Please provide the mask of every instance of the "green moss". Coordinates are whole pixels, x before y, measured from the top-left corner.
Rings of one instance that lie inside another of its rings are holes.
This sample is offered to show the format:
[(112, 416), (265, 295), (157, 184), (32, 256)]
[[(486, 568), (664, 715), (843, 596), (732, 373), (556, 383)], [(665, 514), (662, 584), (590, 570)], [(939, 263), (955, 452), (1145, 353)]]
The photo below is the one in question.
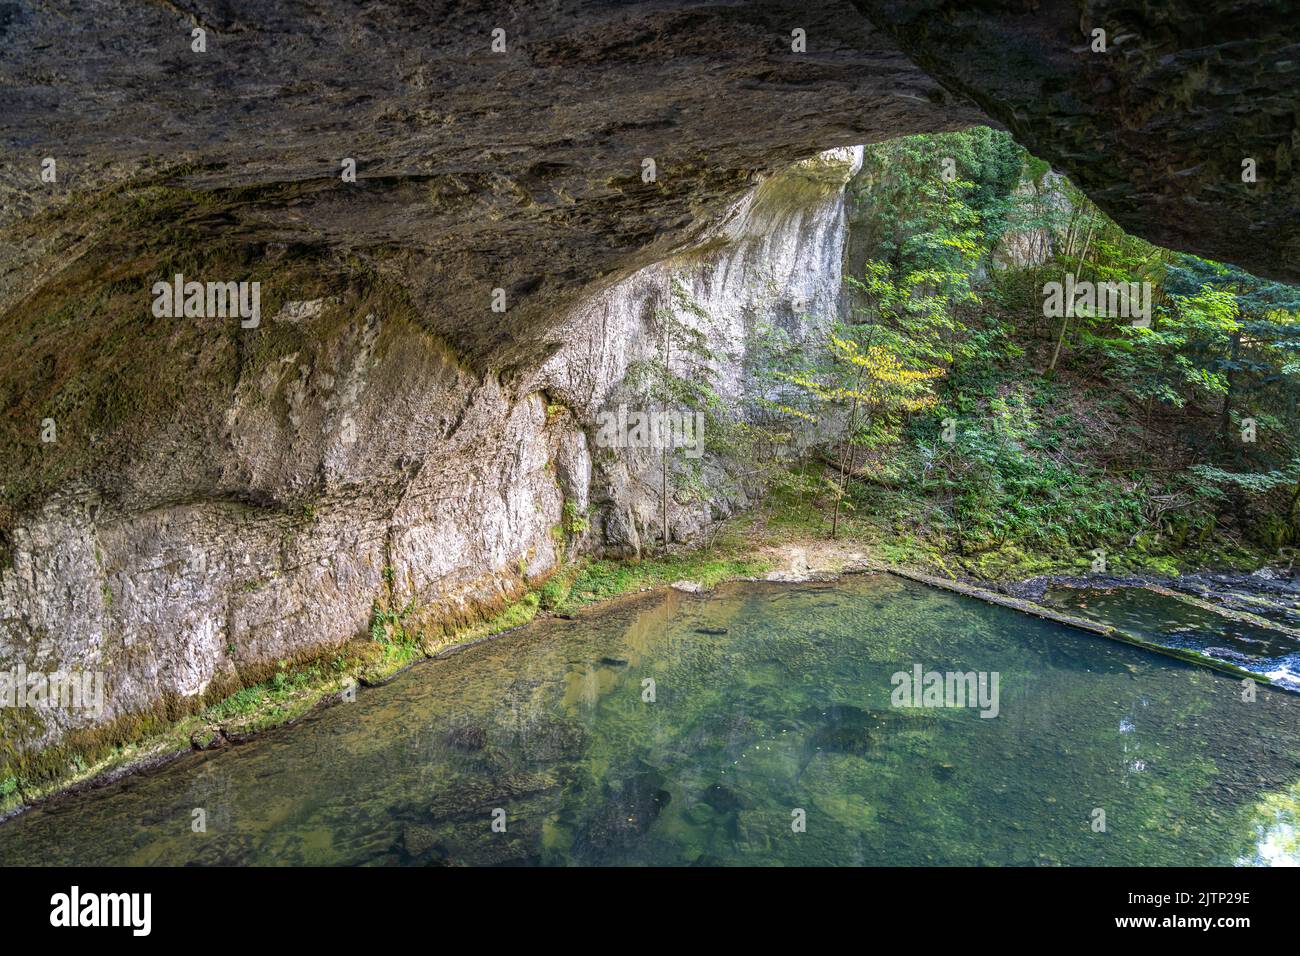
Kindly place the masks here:
[(544, 610), (554, 610), (560, 607), (567, 599), (572, 589), (574, 573), (567, 571), (554, 575), (546, 581), (539, 591), (540, 608)]
[(679, 580), (691, 580), (709, 589), (724, 581), (757, 576), (771, 569), (771, 562), (763, 559), (717, 557), (711, 551), (695, 554), (673, 555), (628, 562), (596, 561), (584, 566), (575, 577), (567, 597), (559, 607), (563, 610), (571, 610), (597, 601), (648, 588), (663, 586)]
[(459, 643), (497, 634), (525, 624), (532, 620), (538, 612), (540, 605), (540, 592), (530, 591), (519, 600), (510, 604), (502, 611), (478, 624), (469, 626), (458, 633), (455, 640), (448, 643)]
[(565, 500), (562, 511), (563, 516), (562, 525), (564, 532), (570, 536), (576, 537), (587, 532), (590, 527), (589, 517), (586, 509), (579, 507), (576, 502)]

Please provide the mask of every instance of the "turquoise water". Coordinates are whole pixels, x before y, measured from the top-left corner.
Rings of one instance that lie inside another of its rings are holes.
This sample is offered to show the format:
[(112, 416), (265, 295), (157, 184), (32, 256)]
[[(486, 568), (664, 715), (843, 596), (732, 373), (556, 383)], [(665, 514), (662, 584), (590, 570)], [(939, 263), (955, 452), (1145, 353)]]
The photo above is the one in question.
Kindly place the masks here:
[[(881, 575), (816, 586), (736, 585), (705, 597), (666, 592), (594, 610), (577, 621), (547, 620), (407, 672), (391, 683), (237, 748), (200, 754), (21, 816), (0, 827), (0, 861), (9, 864), (402, 864), (1111, 865), (1294, 863), (1300, 860), (1300, 698), (1263, 689), (1251, 704), (1231, 678), (907, 581)], [(998, 717), (981, 719), (977, 708), (896, 708), (891, 675), (922, 670), (998, 672)], [(206, 812), (206, 832), (193, 832), (194, 809)], [(1105, 832), (1094, 831), (1097, 809), (1105, 811)]]

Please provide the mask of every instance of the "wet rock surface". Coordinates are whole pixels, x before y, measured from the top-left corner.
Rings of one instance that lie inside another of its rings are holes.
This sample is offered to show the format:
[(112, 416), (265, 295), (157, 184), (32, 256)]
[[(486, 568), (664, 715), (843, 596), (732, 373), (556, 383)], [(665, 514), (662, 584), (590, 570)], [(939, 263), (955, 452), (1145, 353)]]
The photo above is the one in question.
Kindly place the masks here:
[(1204, 572), (1171, 579), (1139, 576), (1044, 576), (1009, 587), (1016, 595), (1062, 611), (1121, 628), (1161, 646), (1187, 650), (1237, 665), (1291, 691), (1300, 689), (1300, 631), (1295, 628), (1300, 600), (1290, 568), (1267, 568), (1248, 574), (1233, 572)]

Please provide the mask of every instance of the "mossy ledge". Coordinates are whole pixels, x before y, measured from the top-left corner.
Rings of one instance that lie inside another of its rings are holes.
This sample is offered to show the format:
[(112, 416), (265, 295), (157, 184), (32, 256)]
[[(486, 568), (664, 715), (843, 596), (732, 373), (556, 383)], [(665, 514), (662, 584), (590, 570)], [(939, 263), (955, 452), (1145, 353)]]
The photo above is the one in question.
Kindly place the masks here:
[[(1124, 629), (1056, 611), (1027, 600), (997, 593), (984, 588), (954, 580), (941, 578), (900, 567), (884, 567), (879, 570), (935, 587), (1042, 618), (1073, 628), (1132, 645), (1168, 657), (1291, 693), (1300, 694), (1297, 690), (1231, 664), (1193, 651), (1155, 644)], [(1175, 592), (1156, 587), (1151, 589), (1158, 593), (1179, 597)]]
[(391, 595), (377, 600), (370, 634), (298, 660), (273, 662), (242, 673), (243, 687), (224, 684), (194, 698), (166, 700), (148, 713), (131, 714), (94, 730), (71, 733), (57, 746), (23, 756), (5, 755), (0, 765), (0, 821), (65, 794), (102, 786), (127, 774), (156, 767), (194, 750), (216, 749), (245, 742), (268, 729), (292, 724), (315, 709), (340, 702), (350, 687), (380, 687), (408, 668), (526, 625), (540, 613), (568, 616), (588, 606), (634, 592), (646, 592), (687, 578), (709, 588), (725, 581), (752, 579), (770, 568), (770, 561), (744, 555), (736, 545), (622, 562), (598, 561), (566, 566), (546, 576), (501, 585), (502, 599), (469, 601), (455, 610), (408, 606), (405, 614), (391, 610)]

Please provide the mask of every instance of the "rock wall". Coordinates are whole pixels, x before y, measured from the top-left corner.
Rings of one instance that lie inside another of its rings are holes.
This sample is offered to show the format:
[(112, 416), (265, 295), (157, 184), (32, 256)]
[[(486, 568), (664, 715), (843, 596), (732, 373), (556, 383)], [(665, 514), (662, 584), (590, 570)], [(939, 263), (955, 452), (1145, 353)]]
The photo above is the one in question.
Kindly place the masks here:
[[(29, 671), (103, 671), (108, 687), (103, 714), (58, 709), (12, 715), (45, 719), (22, 730), (30, 747), (48, 745), (67, 729), (94, 725), (213, 690), (229, 691), (282, 660), (302, 659), (367, 630), (376, 598), (400, 606), (415, 598), (419, 612), (411, 625), (449, 619), (501, 603), (555, 564), (560, 494), (547, 464), (554, 453), (540, 396), (513, 396), (490, 377), (474, 379), (430, 342), (408, 334), (385, 343), (383, 318), (367, 315), (360, 335), (322, 347), (312, 356), (289, 354), (275, 368), (279, 381), (242, 381), (224, 414), (218, 454), (207, 475), (187, 471), (166, 476), (167, 463), (145, 454), (126, 484), (165, 490), (166, 500), (131, 507), (75, 485), (62, 491), (15, 529), (12, 565), (0, 573), (0, 667), (23, 663)], [(225, 481), (259, 489), (261, 501), (219, 495)], [(269, 393), (288, 400), (281, 406), (263, 400)], [(305, 499), (293, 493), (299, 485), (313, 488)]]
[[(586, 545), (600, 553), (624, 557), (638, 552), (644, 539), (662, 543), (659, 451), (653, 448), (601, 448), (598, 443), (597, 416), (618, 410), (652, 412), (622, 384), (630, 364), (654, 357), (659, 347), (651, 318), (658, 309), (674, 309), (678, 320), (701, 331), (710, 354), (714, 389), (733, 407), (752, 385), (744, 380), (745, 356), (757, 327), (767, 322), (803, 335), (835, 317), (843, 310), (841, 270), (846, 232), (844, 187), (861, 164), (861, 146), (827, 151), (773, 176), (744, 197), (697, 247), (641, 270), (606, 289), (575, 311), (561, 329), (562, 346), (540, 369), (534, 383), (565, 403), (584, 432), (592, 457), (592, 490), (578, 492), (577, 505), (591, 513), (593, 538)], [(706, 454), (702, 465), (708, 500), (692, 500), (670, 493), (669, 543), (692, 540), (710, 524), (746, 505), (745, 484), (731, 463)], [(672, 292), (673, 281), (679, 282), (700, 313), (675, 307)]]
[[(840, 308), (840, 266), (845, 230), (843, 188), (862, 160), (860, 147), (829, 151), (771, 177), (746, 194), (698, 245), (613, 283), (567, 316), (550, 359), (510, 384), (471, 371), (436, 339), (380, 312), (338, 316), (347, 304), (325, 300), (287, 303), (268, 322), (311, 332), (293, 349), (246, 370), (210, 417), (211, 440), (203, 446), (171, 431), (155, 436), (124, 467), (111, 494), (92, 484), (69, 484), (14, 527), (12, 564), (0, 570), (0, 669), (22, 662), (29, 672), (103, 672), (107, 683), (104, 712), (46, 709), (7, 729), (21, 749), (47, 747), (67, 732), (238, 687), (281, 661), (311, 657), (368, 629), (375, 600), (395, 609), (414, 602), (409, 625), (433, 629), (500, 606), (555, 569), (565, 554), (631, 555), (659, 536), (658, 457), (653, 449), (601, 448), (596, 443), (598, 412), (630, 400), (622, 384), (628, 365), (655, 350), (646, 321), (668, 298), (673, 276), (685, 284), (708, 318), (692, 317), (715, 354), (719, 390), (736, 398), (746, 386), (737, 373), (750, 333), (761, 322), (829, 321)], [(688, 541), (745, 503), (743, 484), (711, 456), (705, 460), (711, 500), (672, 503), (671, 540)], [(564, 502), (592, 519), (590, 530), (566, 540)]]

